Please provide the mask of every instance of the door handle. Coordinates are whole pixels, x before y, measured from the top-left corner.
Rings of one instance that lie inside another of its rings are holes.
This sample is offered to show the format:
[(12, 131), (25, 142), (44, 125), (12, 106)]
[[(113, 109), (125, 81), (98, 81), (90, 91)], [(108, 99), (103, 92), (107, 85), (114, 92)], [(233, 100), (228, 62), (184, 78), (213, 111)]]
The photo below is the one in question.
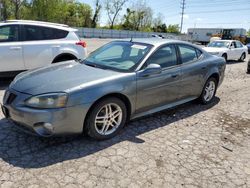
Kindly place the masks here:
[(20, 50), (22, 48), (20, 47), (10, 47), (10, 50)]

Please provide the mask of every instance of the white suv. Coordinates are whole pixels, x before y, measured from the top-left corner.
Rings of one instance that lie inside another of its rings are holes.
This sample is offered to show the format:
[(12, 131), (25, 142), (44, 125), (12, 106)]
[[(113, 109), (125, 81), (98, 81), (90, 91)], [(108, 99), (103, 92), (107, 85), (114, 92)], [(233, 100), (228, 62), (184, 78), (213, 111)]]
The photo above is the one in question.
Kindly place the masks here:
[(57, 24), (45, 22), (29, 21), (21, 20), (9, 20), (11, 21), (0, 22), (0, 76), (10, 76), (10, 73), (20, 72), (21, 71), (36, 68), (63, 61), (75, 59), (84, 59), (87, 54), (86, 47), (86, 43), (80, 40), (76, 33), (74, 33), (78, 30), (68, 27), (67, 25)]

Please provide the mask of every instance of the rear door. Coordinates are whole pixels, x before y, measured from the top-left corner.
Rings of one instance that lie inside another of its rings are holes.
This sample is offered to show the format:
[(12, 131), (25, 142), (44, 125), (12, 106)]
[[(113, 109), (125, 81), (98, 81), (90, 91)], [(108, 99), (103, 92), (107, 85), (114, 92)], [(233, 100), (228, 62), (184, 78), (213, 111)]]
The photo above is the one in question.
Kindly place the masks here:
[(183, 99), (194, 98), (200, 95), (204, 84), (204, 78), (206, 74), (208, 68), (206, 63), (202, 61), (203, 56), (201, 51), (192, 46), (184, 44), (180, 44), (178, 45), (179, 51), (179, 55), (182, 63), (181, 66), (181, 80), (180, 99)]
[(45, 27), (38, 26), (34, 25), (24, 25), (22, 26), (23, 40), (23, 48), (24, 62), (27, 69), (31, 69), (40, 67), (48, 65), (52, 63), (53, 59), (53, 48), (55, 48), (59, 50), (60, 47), (57, 40), (51, 40), (48, 36), (52, 35), (49, 32), (51, 31)]
[(23, 59), (23, 54), (22, 43), (20, 40), (20, 32), (19, 25), (6, 25), (4, 26), (0, 26), (0, 72), (17, 71), (21, 70), (25, 70), (24, 62)]
[(240, 58), (245, 51), (244, 48), (243, 44), (239, 41), (236, 41), (236, 45), (237, 57), (236, 59), (240, 59)]

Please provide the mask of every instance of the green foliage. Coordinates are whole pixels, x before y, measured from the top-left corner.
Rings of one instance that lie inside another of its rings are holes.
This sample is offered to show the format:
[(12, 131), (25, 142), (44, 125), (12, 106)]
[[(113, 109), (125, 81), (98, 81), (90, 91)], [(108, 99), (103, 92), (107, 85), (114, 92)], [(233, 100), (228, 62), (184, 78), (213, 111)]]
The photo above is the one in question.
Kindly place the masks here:
[[(146, 3), (146, 1), (142, 0), (133, 1), (133, 3), (128, 7), (124, 16), (120, 19), (119, 18), (119, 14), (124, 7), (128, 0), (92, 0), (95, 2), (94, 13), (90, 5), (83, 3), (77, 0), (0, 0), (2, 4), (1, 15), (0, 20), (14, 19), (18, 19), (35, 20), (53, 22), (66, 24), (73, 27), (98, 27), (98, 22), (100, 15), (101, 9), (105, 8), (108, 14), (110, 24), (101, 28), (112, 28), (118, 30), (132, 30), (150, 32), (163, 32), (174, 33), (179, 34), (179, 25), (171, 25), (167, 26), (164, 22), (164, 18), (162, 14), (158, 14), (154, 19), (152, 10)], [(250, 29), (247, 34), (250, 35)], [(121, 20), (120, 22), (117, 21)]]
[(175, 24), (171, 25), (171, 24), (167, 27), (167, 31), (168, 33), (172, 33), (179, 34), (180, 33), (179, 29), (179, 25), (177, 24)]
[(3, 11), (2, 18), (3, 20), (16, 18), (17, 19), (39, 20), (40, 21), (56, 22), (71, 25), (69, 26), (87, 27), (91, 27), (92, 17), (92, 9), (89, 5), (84, 3), (80, 3), (74, 0), (33, 0), (29, 1), (13, 0), (3, 0)]
[(250, 36), (250, 28), (247, 32), (247, 36)]

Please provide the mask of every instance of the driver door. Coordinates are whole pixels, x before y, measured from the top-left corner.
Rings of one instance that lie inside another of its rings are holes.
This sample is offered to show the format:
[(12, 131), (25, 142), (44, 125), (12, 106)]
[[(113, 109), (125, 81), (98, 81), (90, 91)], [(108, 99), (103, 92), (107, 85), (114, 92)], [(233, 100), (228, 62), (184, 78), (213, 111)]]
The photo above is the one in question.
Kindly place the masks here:
[(150, 56), (146, 62), (145, 67), (151, 64), (159, 64), (162, 68), (162, 72), (158, 74), (149, 75), (145, 76), (141, 74), (144, 70), (137, 72), (137, 96), (136, 105), (137, 113), (144, 112), (154, 108), (164, 106), (164, 105), (176, 102), (179, 98), (179, 93), (180, 75), (181, 71), (178, 63), (175, 45), (168, 45), (162, 47), (157, 50)]

